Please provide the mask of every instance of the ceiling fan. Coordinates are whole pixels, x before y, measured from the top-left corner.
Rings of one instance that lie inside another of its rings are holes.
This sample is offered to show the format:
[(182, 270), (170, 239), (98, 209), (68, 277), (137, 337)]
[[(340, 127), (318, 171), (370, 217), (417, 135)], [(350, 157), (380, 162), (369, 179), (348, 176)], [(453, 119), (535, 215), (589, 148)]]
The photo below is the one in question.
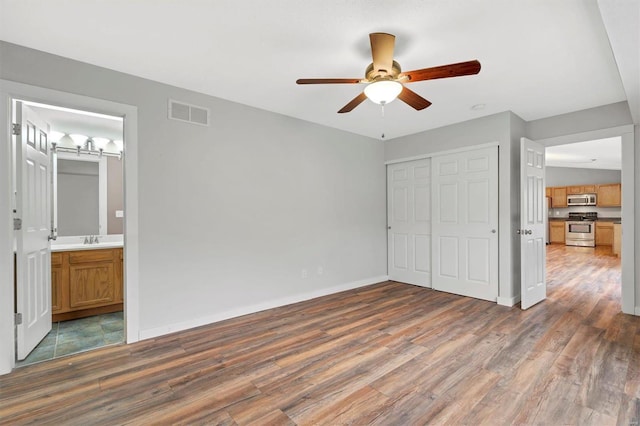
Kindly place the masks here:
[(481, 68), (480, 63), (476, 60), (422, 69), (406, 72), (402, 72), (399, 64), (393, 59), (395, 36), (387, 33), (369, 33), (373, 61), (366, 69), (364, 79), (340, 78), (298, 79), (296, 84), (367, 84), (365, 90), (344, 106), (338, 113), (346, 113), (351, 111), (367, 98), (376, 103), (384, 106), (395, 99), (396, 97), (417, 110), (421, 110), (431, 105), (429, 101), (403, 85), (407, 83), (436, 79), (478, 74)]

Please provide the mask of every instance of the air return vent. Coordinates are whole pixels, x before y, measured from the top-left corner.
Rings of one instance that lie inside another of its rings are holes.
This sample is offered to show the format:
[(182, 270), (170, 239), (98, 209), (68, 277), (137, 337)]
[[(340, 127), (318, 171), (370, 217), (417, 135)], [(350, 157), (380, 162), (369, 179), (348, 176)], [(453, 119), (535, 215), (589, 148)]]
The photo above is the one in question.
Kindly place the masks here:
[(169, 99), (168, 110), (168, 115), (169, 119), (181, 121), (204, 126), (209, 126), (209, 119), (210, 113), (209, 109)]

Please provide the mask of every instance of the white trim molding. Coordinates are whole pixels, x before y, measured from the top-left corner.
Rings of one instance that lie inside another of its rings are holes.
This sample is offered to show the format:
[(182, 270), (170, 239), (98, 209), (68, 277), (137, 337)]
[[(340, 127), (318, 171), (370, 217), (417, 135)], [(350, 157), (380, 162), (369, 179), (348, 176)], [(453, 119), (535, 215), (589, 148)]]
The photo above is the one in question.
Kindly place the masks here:
[(308, 292), (290, 296), (291, 297), (280, 298), (230, 310), (211, 315), (177, 323), (165, 325), (140, 331), (140, 340), (148, 339), (201, 326), (210, 324), (228, 319), (237, 317), (308, 300), (370, 285), (387, 281), (389, 277), (385, 276), (378, 276), (334, 286), (315, 291)]
[(516, 304), (520, 302), (520, 295), (517, 295), (513, 297), (498, 297), (497, 300), (497, 304), (503, 306), (512, 307), (516, 305)]

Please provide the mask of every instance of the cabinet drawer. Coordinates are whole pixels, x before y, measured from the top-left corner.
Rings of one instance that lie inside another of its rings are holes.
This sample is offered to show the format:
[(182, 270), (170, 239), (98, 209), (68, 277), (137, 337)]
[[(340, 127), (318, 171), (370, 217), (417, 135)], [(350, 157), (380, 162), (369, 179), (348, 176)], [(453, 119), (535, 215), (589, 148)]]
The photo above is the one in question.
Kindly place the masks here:
[(69, 253), (69, 263), (72, 264), (84, 263), (106, 261), (113, 261), (113, 250), (108, 249), (106, 250), (95, 250), (75, 251)]
[(51, 262), (52, 266), (58, 266), (62, 265), (62, 253), (60, 252), (55, 252), (51, 253)]

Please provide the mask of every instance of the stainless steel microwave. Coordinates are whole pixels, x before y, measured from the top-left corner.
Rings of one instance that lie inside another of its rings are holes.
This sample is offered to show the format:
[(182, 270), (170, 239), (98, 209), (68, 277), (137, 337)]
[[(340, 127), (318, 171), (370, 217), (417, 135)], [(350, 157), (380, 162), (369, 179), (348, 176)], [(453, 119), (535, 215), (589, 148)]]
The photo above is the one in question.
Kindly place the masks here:
[(567, 196), (567, 206), (596, 206), (596, 194), (574, 194)]

